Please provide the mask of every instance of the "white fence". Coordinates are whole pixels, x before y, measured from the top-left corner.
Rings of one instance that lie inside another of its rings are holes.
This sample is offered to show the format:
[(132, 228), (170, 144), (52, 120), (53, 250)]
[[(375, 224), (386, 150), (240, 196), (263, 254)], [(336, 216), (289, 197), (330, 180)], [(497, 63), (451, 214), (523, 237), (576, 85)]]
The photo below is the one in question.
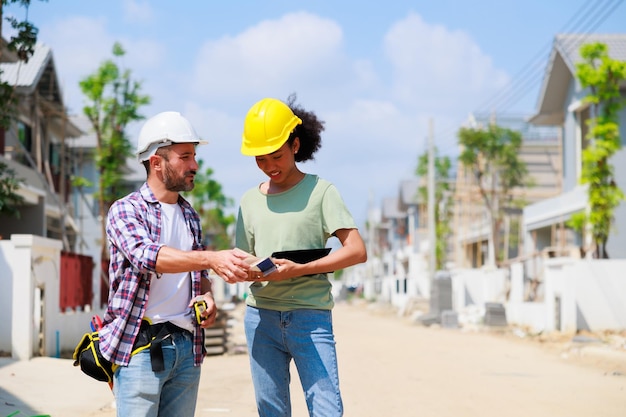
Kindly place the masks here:
[(62, 246), (60, 241), (32, 235), (12, 235), (9, 240), (0, 240), (0, 284), (4, 290), (0, 296), (0, 312), (3, 318), (0, 322), (0, 351), (10, 352), (13, 358), (24, 360), (37, 356), (49, 356), (58, 357), (63, 352), (73, 350), (83, 333), (89, 330), (89, 321), (94, 312), (60, 312), (60, 254)]
[[(94, 314), (104, 315), (102, 308), (91, 311), (72, 311), (62, 312), (60, 308), (60, 264), (62, 245), (60, 241), (33, 235), (21, 235), (13, 234), (10, 239), (0, 239), (0, 284), (3, 289), (0, 293), (0, 353), (10, 353), (14, 359), (27, 360), (35, 356), (48, 356), (55, 357), (72, 352), (84, 333), (88, 331), (91, 318)], [(235, 287), (226, 284), (220, 279), (215, 279), (215, 293), (218, 304), (246, 289), (242, 286)]]
[[(505, 307), (507, 324), (523, 326), (533, 332), (548, 332), (553, 331), (572, 332), (581, 331), (626, 330), (626, 260), (621, 259), (613, 260), (580, 259), (569, 257), (543, 259), (538, 301), (527, 301), (528, 283), (524, 277), (524, 266), (522, 262), (513, 264), (507, 269), (462, 269), (450, 271), (452, 309), (457, 312), (461, 323), (481, 323), (484, 317), (486, 303), (499, 303)], [(409, 291), (398, 290), (398, 274), (383, 276), (381, 289), (377, 292), (377, 300), (389, 303), (400, 310), (404, 309), (411, 297), (415, 295), (416, 279), (426, 277), (427, 272), (419, 268), (401, 272), (400, 276), (408, 276)]]
[(504, 304), (508, 324), (524, 326), (534, 332), (551, 331), (574, 332), (578, 330), (600, 331), (605, 330), (622, 330), (626, 328), (626, 260), (606, 260), (563, 258), (544, 259), (542, 275), (542, 300), (530, 302), (524, 300), (525, 289), (523, 266), (520, 262), (512, 265), (509, 270), (460, 270), (452, 272), (452, 290), (454, 310), (460, 313), (465, 309), (475, 306), (482, 308), (489, 302)]
[[(545, 260), (542, 278), (543, 296), (541, 301), (532, 302), (524, 301), (525, 285), (522, 263), (514, 264), (509, 269), (491, 270), (483, 269), (453, 270), (451, 276), (453, 309), (459, 313), (474, 307), (484, 308), (485, 303), (494, 302), (505, 305), (508, 324), (524, 325), (533, 331), (624, 330), (626, 326), (626, 260), (609, 260), (554, 258)], [(60, 255), (62, 245), (59, 241), (31, 235), (13, 235), (7, 240), (0, 240), (0, 283), (3, 289), (0, 293), (0, 350), (17, 359), (29, 359), (34, 356), (58, 356), (63, 352), (72, 351), (83, 333), (88, 331), (90, 318), (94, 314), (102, 315), (102, 311), (61, 312), (59, 307)], [(377, 293), (380, 298), (400, 308), (413, 296), (426, 296), (429, 282), (423, 259), (410, 257), (399, 261), (388, 276), (383, 275), (380, 289), (365, 287), (366, 293)], [(223, 301), (226, 295), (239, 293), (236, 288), (220, 288), (221, 280), (216, 280), (218, 296)]]
[(544, 289), (542, 302), (523, 302), (523, 278), (521, 265), (514, 265), (511, 270), (511, 296), (507, 306), (507, 316), (510, 322), (526, 326), (535, 331), (553, 331), (574, 332), (578, 330), (600, 331), (605, 330), (622, 330), (626, 328), (626, 260), (609, 260), (556, 258), (545, 261), (543, 281)]

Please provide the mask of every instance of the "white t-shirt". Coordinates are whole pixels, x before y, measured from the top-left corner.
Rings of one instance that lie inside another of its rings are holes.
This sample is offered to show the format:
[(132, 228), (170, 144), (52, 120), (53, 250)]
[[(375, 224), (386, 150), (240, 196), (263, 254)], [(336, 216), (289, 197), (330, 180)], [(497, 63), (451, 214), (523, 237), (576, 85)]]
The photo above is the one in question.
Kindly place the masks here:
[[(191, 298), (191, 280), (189, 271), (179, 273), (164, 273), (158, 279), (154, 275), (151, 280), (150, 292), (145, 315), (154, 323), (159, 323), (169, 321), (180, 327), (193, 332), (194, 328), (192, 321), (193, 317), (188, 306)], [(185, 221), (181, 208), (178, 204), (169, 204), (161, 202), (162, 221), (161, 226), (161, 237), (160, 242), (167, 246), (186, 251), (191, 250), (193, 243), (193, 236)]]

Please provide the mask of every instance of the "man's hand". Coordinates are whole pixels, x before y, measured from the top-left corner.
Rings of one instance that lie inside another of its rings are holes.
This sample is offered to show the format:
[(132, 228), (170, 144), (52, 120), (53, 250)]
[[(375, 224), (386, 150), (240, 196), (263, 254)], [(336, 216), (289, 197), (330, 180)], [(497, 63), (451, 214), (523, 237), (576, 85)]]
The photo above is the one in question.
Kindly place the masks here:
[(244, 261), (249, 255), (245, 252), (235, 248), (235, 249), (210, 252), (211, 260), (211, 269), (227, 283), (233, 283), (245, 281), (248, 277), (248, 273), (250, 266)]
[[(211, 326), (215, 323), (217, 314), (217, 307), (215, 301), (211, 292), (208, 292), (203, 295), (197, 297), (190, 302), (189, 307), (193, 309), (199, 313), (201, 321), (199, 325), (203, 328), (207, 328)], [(204, 306), (197, 309), (196, 304), (201, 304), (204, 303)]]

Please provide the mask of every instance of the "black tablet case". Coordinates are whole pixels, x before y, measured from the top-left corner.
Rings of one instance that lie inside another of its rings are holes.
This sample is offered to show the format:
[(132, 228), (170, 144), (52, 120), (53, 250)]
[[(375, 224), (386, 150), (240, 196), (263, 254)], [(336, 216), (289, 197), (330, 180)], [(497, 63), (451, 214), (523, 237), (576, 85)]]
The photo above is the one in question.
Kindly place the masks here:
[(298, 250), (282, 251), (274, 252), (271, 257), (279, 259), (287, 259), (297, 263), (307, 263), (321, 258), (329, 254), (332, 248), (322, 248), (320, 249), (312, 249)]

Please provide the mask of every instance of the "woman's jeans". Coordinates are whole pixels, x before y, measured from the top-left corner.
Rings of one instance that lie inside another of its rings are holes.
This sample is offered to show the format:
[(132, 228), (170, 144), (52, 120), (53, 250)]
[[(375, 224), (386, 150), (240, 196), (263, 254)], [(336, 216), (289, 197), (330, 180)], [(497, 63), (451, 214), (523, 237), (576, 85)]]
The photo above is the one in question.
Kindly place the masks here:
[(343, 415), (343, 406), (339, 386), (337, 359), (332, 324), (332, 312), (328, 310), (316, 310), (306, 309), (283, 312), (256, 308), (247, 306), (244, 322), (258, 412), (260, 417), (291, 417), (290, 385), (290, 362), (293, 358), (301, 382), (310, 416), (321, 417), (337, 417)]
[(195, 412), (201, 367), (194, 367), (193, 346), (193, 335), (189, 332), (178, 332), (163, 340), (162, 345), (165, 370), (157, 372), (152, 371), (150, 356), (150, 349), (145, 349), (132, 356), (130, 363), (127, 367), (119, 367), (114, 375), (114, 393), (116, 401), (117, 417), (193, 417)]

